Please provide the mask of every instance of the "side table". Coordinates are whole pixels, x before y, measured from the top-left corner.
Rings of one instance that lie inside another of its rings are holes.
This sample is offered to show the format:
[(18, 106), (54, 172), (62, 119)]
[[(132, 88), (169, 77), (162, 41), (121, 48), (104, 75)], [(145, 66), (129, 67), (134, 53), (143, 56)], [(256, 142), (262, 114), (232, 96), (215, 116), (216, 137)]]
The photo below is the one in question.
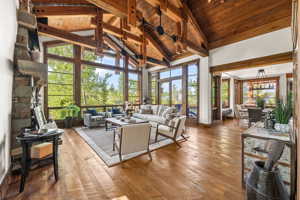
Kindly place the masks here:
[(58, 179), (58, 149), (59, 141), (58, 143), (60, 136), (65, 132), (61, 129), (58, 129), (52, 132), (34, 136), (20, 135), (16, 137), (17, 141), (19, 141), (21, 145), (22, 149), (21, 170), (21, 181), (19, 191), (20, 193), (24, 191), (26, 179), (29, 173), (30, 169), (30, 167), (33, 161), (31, 158), (31, 154), (30, 152), (32, 144), (35, 143), (52, 142), (53, 144), (53, 152), (51, 158), (53, 162), (54, 168), (54, 174), (56, 182)]

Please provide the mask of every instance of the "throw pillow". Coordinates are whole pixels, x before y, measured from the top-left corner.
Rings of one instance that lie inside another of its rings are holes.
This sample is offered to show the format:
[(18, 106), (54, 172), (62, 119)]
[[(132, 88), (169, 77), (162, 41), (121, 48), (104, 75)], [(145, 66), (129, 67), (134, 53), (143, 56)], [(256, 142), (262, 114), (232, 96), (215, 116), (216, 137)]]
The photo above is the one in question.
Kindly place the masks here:
[(152, 112), (154, 115), (157, 115), (159, 106), (157, 105), (153, 105), (151, 106)]
[(122, 114), (119, 108), (112, 108), (112, 114)]
[(140, 114), (152, 114), (152, 110), (150, 109), (141, 109), (140, 112)]
[(162, 117), (162, 115), (164, 111), (167, 107), (163, 105), (160, 105), (159, 108), (157, 115)]
[(97, 115), (97, 111), (94, 109), (87, 109), (89, 110), (85, 111), (93, 116), (96, 116)]
[(173, 111), (173, 109), (169, 107), (168, 108), (164, 110), (161, 116), (164, 118), (167, 118), (167, 115), (172, 113)]

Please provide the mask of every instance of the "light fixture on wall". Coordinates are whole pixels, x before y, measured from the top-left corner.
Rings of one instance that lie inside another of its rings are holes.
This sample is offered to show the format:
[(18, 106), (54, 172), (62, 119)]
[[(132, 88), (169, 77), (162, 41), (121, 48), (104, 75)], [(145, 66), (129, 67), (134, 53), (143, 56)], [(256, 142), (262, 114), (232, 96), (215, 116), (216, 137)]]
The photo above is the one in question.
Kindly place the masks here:
[(250, 90), (261, 90), (274, 89), (274, 84), (267, 80), (266, 79), (266, 74), (264, 69), (259, 69), (257, 74), (256, 79), (253, 83), (252, 81), (252, 87), (251, 85)]

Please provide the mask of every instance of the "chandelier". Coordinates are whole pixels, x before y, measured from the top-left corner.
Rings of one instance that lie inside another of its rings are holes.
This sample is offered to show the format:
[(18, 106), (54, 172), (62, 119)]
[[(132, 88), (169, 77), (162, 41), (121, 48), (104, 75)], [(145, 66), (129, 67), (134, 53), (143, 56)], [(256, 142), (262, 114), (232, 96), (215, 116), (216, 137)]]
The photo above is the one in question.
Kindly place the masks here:
[(264, 80), (267, 78), (265, 72), (265, 70), (263, 69), (259, 69), (257, 74), (256, 79), (252, 84), (252, 87), (251, 85), (250, 90), (263, 90), (274, 89), (274, 84), (271, 82), (267, 80)]

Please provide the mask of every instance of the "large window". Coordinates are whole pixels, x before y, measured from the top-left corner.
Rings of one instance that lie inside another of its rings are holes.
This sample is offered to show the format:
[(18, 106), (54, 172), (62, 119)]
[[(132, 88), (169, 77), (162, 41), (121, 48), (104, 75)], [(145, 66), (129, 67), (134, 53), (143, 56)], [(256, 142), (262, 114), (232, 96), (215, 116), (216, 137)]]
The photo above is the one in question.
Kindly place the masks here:
[(94, 106), (97, 105), (119, 105), (123, 104), (124, 100), (124, 77), (123, 72), (118, 72), (110, 70), (103, 69), (90, 66), (83, 65), (81, 72), (81, 104), (84, 105)]
[(222, 107), (224, 108), (228, 108), (230, 105), (229, 106), (230, 102), (230, 79), (223, 79), (222, 82)]
[[(93, 50), (86, 49), (79, 46), (64, 43), (50, 44), (45, 43), (45, 60), (48, 65), (48, 84), (45, 102), (46, 107), (45, 112), (54, 119), (62, 119), (62, 111), (68, 104), (73, 103), (79, 106), (82, 110), (90, 108), (95, 108), (102, 111), (109, 109), (113, 106), (123, 106), (124, 102), (128, 100), (132, 103), (136, 104), (140, 104), (141, 93), (140, 78), (141, 71), (133, 64), (134, 62), (125, 56), (111, 49), (105, 50), (102, 56), (96, 55)], [(127, 58), (129, 62), (127, 70), (125, 67)], [(125, 90), (127, 84), (129, 89)], [(129, 80), (126, 84), (124, 80)]]
[[(48, 66), (48, 85), (47, 89), (48, 93), (48, 102), (47, 102), (49, 109), (49, 116), (54, 119), (60, 119), (63, 117), (61, 108), (73, 102), (74, 98), (73, 97), (74, 93), (73, 88), (74, 78), (73, 80), (74, 74), (74, 63), (65, 61), (61, 60), (48, 58), (47, 62)], [(49, 47), (47, 52), (51, 55), (55, 55), (63, 57), (69, 57), (69, 58), (73, 57), (73, 45), (60, 45), (55, 47)]]
[(140, 92), (139, 75), (136, 73), (129, 73), (128, 76), (128, 101), (133, 104), (139, 104), (140, 102)]
[[(277, 93), (278, 87), (277, 89), (278, 80), (272, 79), (274, 80), (265, 80), (267, 81), (262, 80), (258, 82), (259, 81), (251, 81), (253, 80), (247, 81), (243, 81), (243, 104), (250, 105), (256, 105), (256, 99), (258, 96), (264, 98), (265, 100), (265, 104), (268, 106), (275, 106), (277, 97)], [(266, 87), (261, 87), (262, 84), (266, 85), (264, 86)], [(266, 88), (270, 88), (271, 89), (266, 89)]]

